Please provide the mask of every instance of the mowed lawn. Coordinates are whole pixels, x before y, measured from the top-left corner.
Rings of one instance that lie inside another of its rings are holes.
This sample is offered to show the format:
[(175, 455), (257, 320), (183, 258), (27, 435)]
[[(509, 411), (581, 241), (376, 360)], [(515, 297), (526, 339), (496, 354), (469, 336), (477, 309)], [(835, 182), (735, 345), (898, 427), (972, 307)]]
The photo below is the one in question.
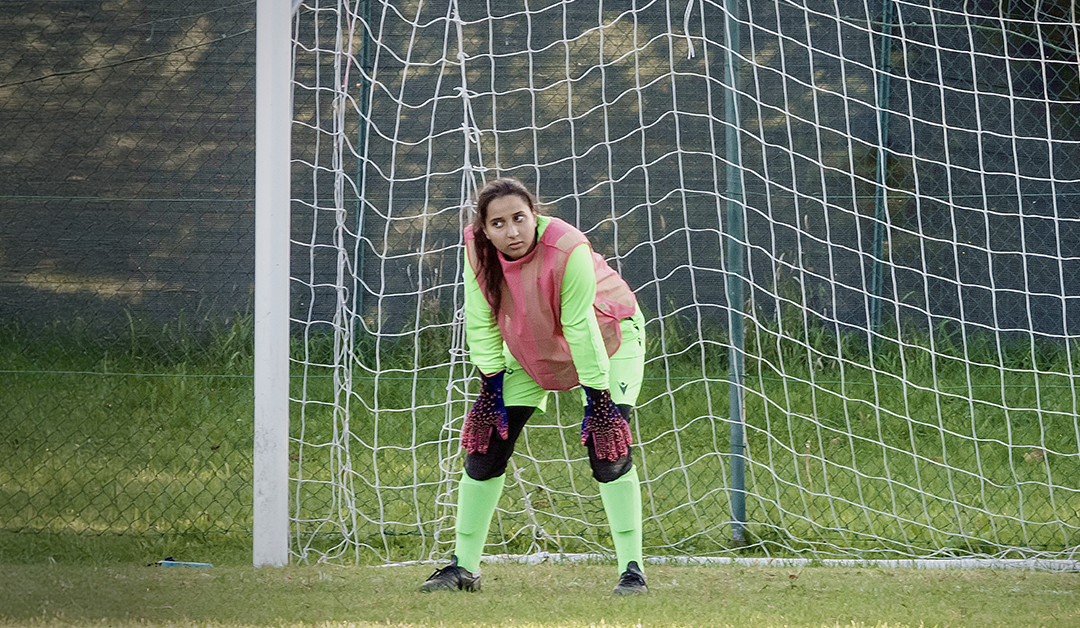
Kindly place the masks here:
[(610, 595), (615, 570), (612, 565), (490, 564), (483, 567), (484, 584), (482, 593), (420, 594), (415, 588), (431, 572), (431, 565), (377, 567), (293, 566), (278, 569), (232, 566), (208, 568), (164, 567), (127, 564), (97, 566), (50, 564), (0, 565), (0, 625), (9, 626), (513, 626), (555, 627), (560, 626), (731, 626), (753, 628), (790, 626), (973, 627), (1080, 627), (1080, 574), (985, 569), (965, 570), (808, 567), (804, 568), (727, 566), (698, 567), (651, 565), (647, 570), (651, 592), (646, 596), (619, 598)]

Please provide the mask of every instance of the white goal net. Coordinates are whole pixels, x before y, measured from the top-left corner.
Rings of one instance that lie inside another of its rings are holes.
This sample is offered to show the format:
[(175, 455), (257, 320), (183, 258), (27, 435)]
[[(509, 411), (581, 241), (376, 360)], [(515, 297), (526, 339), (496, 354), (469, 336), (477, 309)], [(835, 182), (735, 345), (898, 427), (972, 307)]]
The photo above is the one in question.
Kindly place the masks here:
[[(479, 385), (463, 344), (462, 233), (476, 188), (495, 176), (518, 176), (546, 202), (545, 211), (578, 226), (634, 289), (647, 320), (646, 380), (632, 420), (635, 459), (642, 477), (645, 555), (718, 557), (732, 554), (820, 558), (990, 557), (1072, 559), (1080, 548), (1080, 33), (1075, 5), (1063, 0), (869, 1), (541, 0), (304, 0), (294, 16), (291, 469), (292, 553), (300, 560), (394, 561), (442, 559), (452, 548), (462, 420)], [(581, 408), (576, 394), (553, 395), (548, 412), (531, 419), (513, 457), (487, 549), (490, 554), (607, 553), (610, 547), (603, 508), (580, 439)]]

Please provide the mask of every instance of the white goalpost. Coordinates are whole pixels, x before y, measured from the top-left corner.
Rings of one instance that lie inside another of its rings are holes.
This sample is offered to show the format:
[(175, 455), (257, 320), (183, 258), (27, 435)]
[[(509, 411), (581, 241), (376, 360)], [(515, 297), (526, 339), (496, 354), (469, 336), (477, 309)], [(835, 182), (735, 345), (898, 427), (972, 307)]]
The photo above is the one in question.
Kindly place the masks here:
[(257, 5), (256, 122), (256, 179), (255, 340), (253, 472), (253, 562), (255, 566), (282, 566), (289, 563), (288, 437), (289, 423), (289, 273), (290, 189), (291, 62), (290, 27), (294, 9), (287, 2), (260, 0)]
[[(289, 508), (256, 520), (256, 563), (436, 560), (452, 550), (462, 421), (479, 385), (463, 339), (462, 234), (476, 189), (495, 176), (517, 176), (537, 192), (547, 212), (577, 225), (634, 289), (647, 321), (646, 379), (632, 421), (635, 460), (642, 478), (645, 551), (650, 560), (718, 562), (775, 558), (834, 562), (990, 559), (1040, 568), (1076, 569), (1080, 538), (1080, 61), (1080, 28), (1072, 2), (977, 0), (943, 8), (930, 0), (744, 1), (460, 0), (309, 0), (299, 3), (291, 20), (291, 124), (259, 125), (258, 148), (291, 138), (291, 170), (260, 169), (260, 194), (291, 184), (291, 227), (272, 217), (258, 242), (256, 323), (287, 306), (259, 291), (287, 261), (289, 333), (257, 330), (257, 368), (268, 369), (261, 356), (289, 355), (289, 383), (256, 373), (257, 413), (288, 418), (288, 449), (259, 458), (265, 423), (256, 422), (256, 501), (272, 485)], [(606, 520), (580, 439), (581, 408), (575, 393), (552, 395), (547, 412), (531, 418), (512, 460), (486, 552), (516, 559), (609, 555)], [(283, 56), (263, 57), (261, 11), (259, 71)]]

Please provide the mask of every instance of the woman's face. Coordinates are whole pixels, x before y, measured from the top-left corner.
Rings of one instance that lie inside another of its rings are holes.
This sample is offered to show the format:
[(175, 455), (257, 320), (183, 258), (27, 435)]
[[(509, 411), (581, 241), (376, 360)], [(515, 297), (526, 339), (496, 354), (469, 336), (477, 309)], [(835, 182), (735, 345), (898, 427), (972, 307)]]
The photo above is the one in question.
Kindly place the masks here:
[(515, 193), (496, 198), (489, 202), (483, 232), (496, 248), (508, 259), (517, 260), (532, 250), (535, 243), (537, 223), (536, 215), (527, 202)]

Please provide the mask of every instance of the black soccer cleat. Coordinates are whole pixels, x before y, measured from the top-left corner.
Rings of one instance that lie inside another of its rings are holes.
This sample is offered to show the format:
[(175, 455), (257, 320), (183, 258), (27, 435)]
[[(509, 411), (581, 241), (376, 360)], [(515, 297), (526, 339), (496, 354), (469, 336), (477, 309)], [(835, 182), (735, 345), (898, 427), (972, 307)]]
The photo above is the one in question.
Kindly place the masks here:
[(618, 595), (627, 595), (644, 594), (648, 592), (648, 588), (646, 584), (646, 580), (636, 561), (629, 561), (627, 568), (621, 575), (619, 581), (613, 590), (613, 594)]
[(459, 590), (470, 592), (478, 592), (481, 588), (481, 576), (479, 572), (473, 573), (457, 565), (457, 557), (453, 556), (449, 565), (435, 571), (420, 587), (420, 592), (430, 592), (444, 590), (452, 591)]

